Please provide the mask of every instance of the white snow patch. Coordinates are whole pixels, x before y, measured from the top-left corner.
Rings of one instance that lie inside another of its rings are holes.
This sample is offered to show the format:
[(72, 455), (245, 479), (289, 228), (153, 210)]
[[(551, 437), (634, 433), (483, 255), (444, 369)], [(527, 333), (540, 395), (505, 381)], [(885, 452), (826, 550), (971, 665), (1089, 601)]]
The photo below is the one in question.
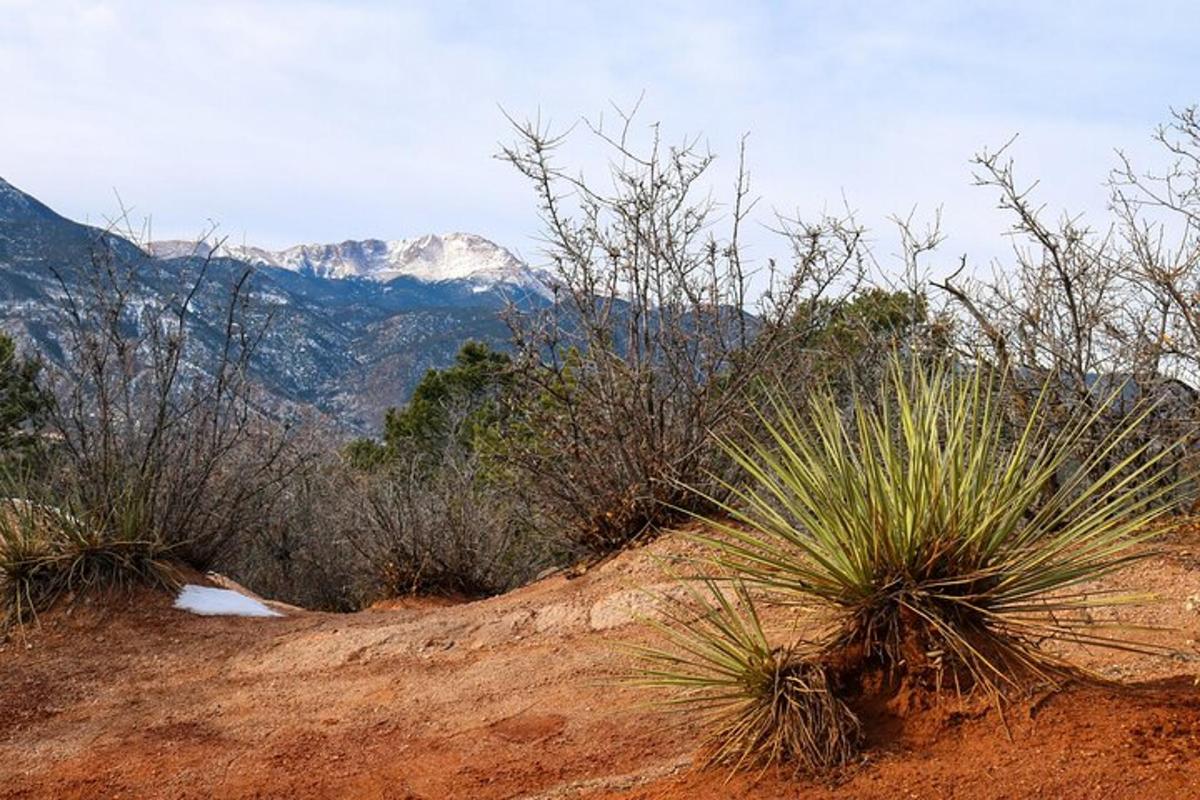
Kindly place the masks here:
[(175, 608), (206, 616), (281, 617), (283, 615), (252, 598), (234, 591), (188, 584), (183, 586), (174, 604)]

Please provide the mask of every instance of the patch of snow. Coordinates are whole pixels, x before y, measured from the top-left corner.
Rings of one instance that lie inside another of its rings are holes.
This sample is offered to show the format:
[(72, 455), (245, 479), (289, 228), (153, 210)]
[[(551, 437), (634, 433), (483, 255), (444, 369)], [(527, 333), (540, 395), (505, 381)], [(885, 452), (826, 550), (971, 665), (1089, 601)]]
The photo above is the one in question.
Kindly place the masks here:
[(188, 584), (183, 586), (174, 604), (175, 608), (199, 615), (208, 616), (279, 617), (283, 615), (252, 598), (234, 591)]
[(270, 291), (261, 291), (256, 293), (255, 297), (261, 301), (277, 306), (284, 305), (288, 305), (290, 301), (289, 297), (278, 292)]

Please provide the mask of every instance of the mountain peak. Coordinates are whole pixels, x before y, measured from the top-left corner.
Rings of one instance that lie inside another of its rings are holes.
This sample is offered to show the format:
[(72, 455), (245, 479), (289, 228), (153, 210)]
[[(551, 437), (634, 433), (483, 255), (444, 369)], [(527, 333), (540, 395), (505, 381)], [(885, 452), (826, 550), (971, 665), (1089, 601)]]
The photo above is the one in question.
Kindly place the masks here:
[[(500, 284), (513, 285), (542, 294), (548, 293), (545, 279), (506, 249), (477, 234), (454, 232), (445, 234), (426, 234), (412, 239), (390, 240), (371, 239), (346, 241), (336, 244), (304, 244), (276, 251), (245, 245), (220, 244), (215, 254), (240, 260), (256, 266), (271, 267), (310, 274), (325, 278), (358, 278), (386, 282), (403, 276), (429, 282), (468, 281), (483, 291)], [(155, 256), (167, 258), (191, 255), (207, 256), (214, 251), (210, 244), (182, 241), (152, 242), (148, 249)]]
[(12, 222), (32, 220), (60, 219), (59, 215), (43, 204), (0, 177), (0, 222)]

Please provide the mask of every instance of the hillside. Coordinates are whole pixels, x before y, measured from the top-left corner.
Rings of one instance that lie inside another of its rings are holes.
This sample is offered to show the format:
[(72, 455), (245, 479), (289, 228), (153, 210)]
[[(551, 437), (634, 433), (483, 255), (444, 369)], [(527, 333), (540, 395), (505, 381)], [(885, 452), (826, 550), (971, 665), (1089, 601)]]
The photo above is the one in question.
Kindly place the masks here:
[[(1076, 687), (1032, 697), (999, 714), (985, 704), (966, 702), (960, 707), (906, 707), (903, 696), (874, 711), (876, 736), (864, 761), (826, 784), (751, 773), (726, 783), (726, 772), (695, 769), (695, 730), (690, 723), (646, 706), (647, 695), (612, 682), (626, 660), (617, 646), (646, 636), (632, 612), (649, 610), (636, 587), (662, 581), (657, 561), (691, 546), (669, 535), (647, 547), (625, 553), (577, 577), (553, 576), (504, 596), (469, 604), (399, 603), (390, 608), (340, 616), (283, 608), (283, 619), (200, 618), (173, 610), (167, 597), (145, 596), (53, 611), (25, 638), (17, 634), (0, 649), (0, 798), (320, 798), (619, 798), (643, 800), (758, 798), (1066, 798), (1200, 797), (1200, 702), (1195, 663), (1104, 652), (1074, 653), (1082, 663), (1127, 685), (1126, 689)], [(1200, 618), (1184, 602), (1200, 582), (1195, 543), (1177, 545), (1104, 588), (1147, 587), (1165, 599), (1129, 621), (1173, 628), (1159, 638), (1194, 653)]]
[(388, 407), (402, 404), (427, 369), (449, 365), (462, 343), (473, 339), (504, 348), (510, 334), (499, 314), (511, 301), (525, 308), (546, 302), (547, 287), (542, 277), (500, 246), (473, 234), (426, 235), (412, 240), (347, 242), (336, 245), (306, 245), (275, 253), (251, 247), (223, 247), (213, 254), (209, 246), (185, 242), (153, 243), (147, 253), (125, 238), (71, 221), (0, 178), (0, 325), (53, 361), (63, 358), (63, 305), (66, 294), (85, 291), (91, 274), (88, 267), (104, 242), (119, 267), (136, 269), (137, 279), (130, 305), (167, 302), (212, 257), (205, 291), (198, 297), (193, 332), (201, 348), (214, 348), (230, 288), (248, 268), (254, 269), (248, 292), (254, 317), (271, 320), (255, 364), (255, 376), (269, 404), (286, 409), (315, 409), (346, 429), (374, 432)]

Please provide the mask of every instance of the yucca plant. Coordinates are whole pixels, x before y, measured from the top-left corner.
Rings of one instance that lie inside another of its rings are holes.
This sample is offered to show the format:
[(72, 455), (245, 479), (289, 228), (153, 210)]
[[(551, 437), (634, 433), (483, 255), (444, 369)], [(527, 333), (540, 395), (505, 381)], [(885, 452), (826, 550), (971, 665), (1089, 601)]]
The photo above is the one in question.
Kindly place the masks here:
[(136, 501), (122, 502), (101, 511), (91, 511), (66, 504), (66, 508), (25, 498), (8, 498), (0, 502), (0, 624), (25, 621), (66, 594), (92, 589), (125, 589), (138, 585), (175, 586), (177, 580), (167, 549), (142, 533), (140, 505)]
[(55, 555), (46, 528), (44, 511), (37, 505), (24, 500), (8, 499), (0, 507), (0, 629), (10, 621), (26, 619), (45, 603), (53, 591)]
[(751, 765), (765, 767), (786, 762), (798, 768), (817, 772), (846, 764), (857, 754), (861, 731), (857, 717), (835, 693), (828, 670), (803, 642), (774, 647), (764, 630), (752, 598), (744, 585), (736, 582), (726, 588), (709, 578), (700, 585), (682, 581), (683, 599), (662, 598), (662, 619), (649, 622), (660, 631), (666, 646), (633, 648), (640, 665), (630, 678), (633, 684), (673, 691), (673, 697), (666, 704), (699, 711), (708, 723), (704, 751), (709, 763), (738, 768)]
[(793, 601), (822, 603), (835, 609), (840, 626), (826, 649), (852, 661), (915, 673), (928, 666), (952, 669), (953, 676), (994, 691), (1061, 674), (1067, 667), (1039, 644), (1051, 639), (1137, 649), (1137, 643), (1102, 632), (1093, 622), (1096, 608), (1139, 600), (1086, 589), (1086, 584), (1149, 554), (1141, 545), (1162, 530), (1172, 487), (1166, 479), (1173, 448), (1155, 450), (1134, 441), (1138, 426), (1150, 409), (1128, 416), (1110, 432), (1092, 441), (1098, 419), (1111, 410), (1114, 397), (1097, 397), (1090, 408), (1078, 408), (1064, 426), (1050, 430), (1041, 413), (1054, 388), (1047, 382), (1025, 423), (1015, 424), (1002, 413), (1003, 380), (981, 369), (962, 370), (946, 360), (930, 366), (906, 365), (896, 356), (876, 397), (856, 395), (847, 411), (830, 393), (817, 392), (799, 410), (777, 393), (759, 413), (763, 434), (721, 444), (744, 472), (744, 482), (728, 485), (730, 500), (714, 500), (728, 518), (710, 521), (717, 562), (752, 584)]

